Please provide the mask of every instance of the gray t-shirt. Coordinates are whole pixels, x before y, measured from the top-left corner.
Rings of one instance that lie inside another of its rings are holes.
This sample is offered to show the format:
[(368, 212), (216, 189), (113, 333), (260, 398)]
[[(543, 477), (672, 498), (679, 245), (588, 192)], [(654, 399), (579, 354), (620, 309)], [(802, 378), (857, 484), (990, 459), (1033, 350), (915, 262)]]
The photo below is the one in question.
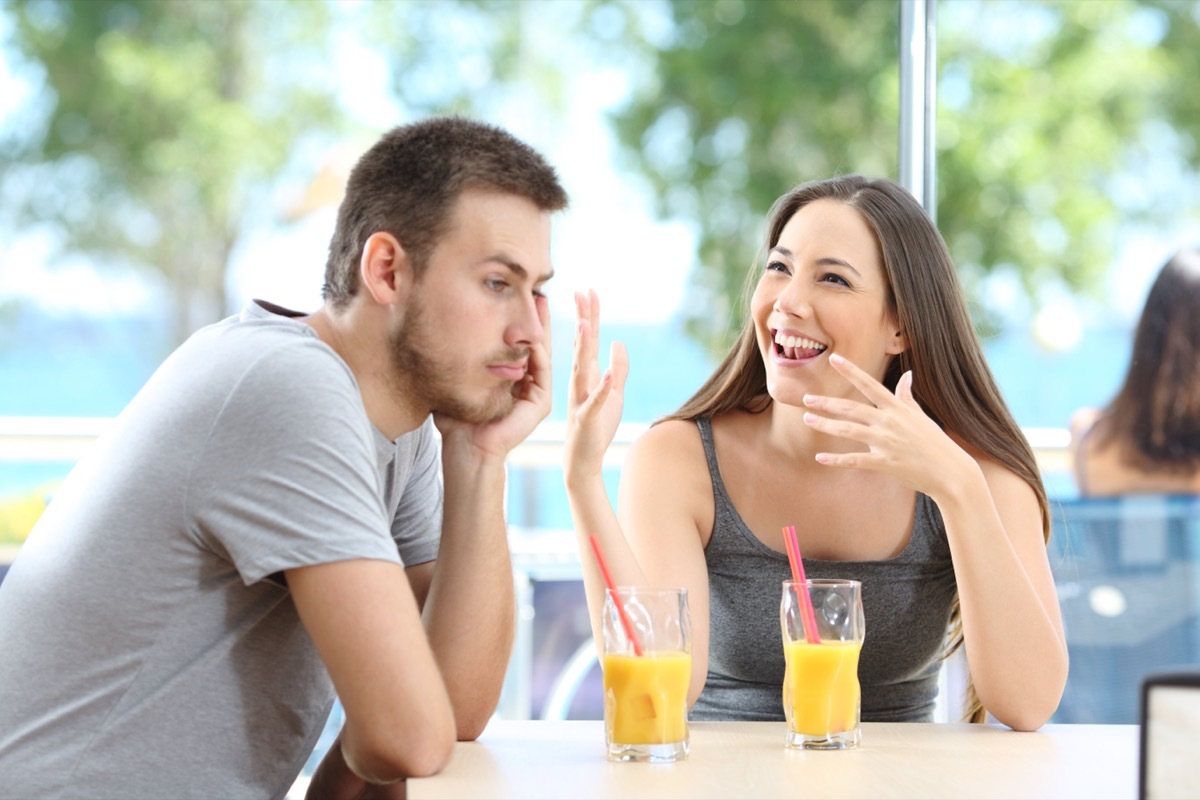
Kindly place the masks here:
[(170, 356), (58, 490), (0, 587), (0, 798), (59, 797), (114, 798), (263, 798), (284, 796), (313, 748), (335, 698), (329, 676), (294, 608), (281, 573), (286, 569), (361, 557), (413, 565), (436, 559), (441, 523), (440, 445), (431, 421), (392, 443), (370, 424), (350, 368), (292, 312), (255, 301), (240, 314), (197, 332)]
[[(910, 541), (897, 557), (882, 561), (829, 561), (803, 558), (807, 578), (847, 578), (861, 580), (866, 633), (860, 658), (861, 714), (863, 721), (931, 721), (937, 690), (937, 680), (956, 584), (950, 552), (939, 510), (929, 497), (918, 493)], [(792, 578), (786, 555), (767, 547), (750, 531), (731, 502), (720, 475), (709, 419), (697, 419), (713, 484), (715, 504), (714, 528), (706, 552), (710, 599), (710, 644), (708, 673), (704, 689), (689, 714), (689, 719), (783, 720), (782, 688), (785, 669), (780, 622), (781, 583)]]

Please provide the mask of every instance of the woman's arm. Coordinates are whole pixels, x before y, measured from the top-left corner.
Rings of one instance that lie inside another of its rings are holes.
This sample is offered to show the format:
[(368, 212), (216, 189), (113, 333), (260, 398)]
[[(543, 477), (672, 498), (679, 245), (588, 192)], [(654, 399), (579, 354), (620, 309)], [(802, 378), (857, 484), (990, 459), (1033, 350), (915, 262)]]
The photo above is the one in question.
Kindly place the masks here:
[(855, 440), (869, 447), (867, 452), (817, 455), (817, 460), (832, 467), (867, 469), (886, 473), (935, 500), (944, 520), (957, 582), (966, 654), (975, 688), (986, 709), (998, 720), (1018, 730), (1034, 730), (1046, 722), (1059, 704), (1067, 675), (1067, 651), (1055, 587), (1045, 547), (1040, 509), (1033, 489), (1015, 473), (978, 453), (970, 453), (929, 418), (912, 397), (910, 372), (900, 378), (895, 395), (857, 367), (834, 355), (830, 361), (870, 402), (807, 396), (805, 422), (818, 431)]
[(953, 477), (932, 497), (938, 505), (946, 525), (957, 581), (966, 656), (976, 691), (985, 708), (998, 720), (1017, 730), (1035, 730), (1047, 721), (1059, 704), (1067, 677), (1068, 656), (1057, 596), (1043, 537), (1040, 511), (1033, 489), (1016, 474), (989, 459), (979, 458), (975, 469)]
[(697, 468), (707, 477), (697, 429), (688, 423), (672, 422), (656, 425), (633, 445), (623, 463), (620, 496), (621, 520), (614, 512), (602, 480), (603, 459), (619, 424), (628, 365), (623, 346), (614, 343), (608, 372), (601, 374), (597, 361), (599, 302), (594, 292), (576, 296), (579, 318), (569, 395), (564, 460), (565, 483), (580, 551), (583, 580), (596, 647), (602, 649), (602, 614), (605, 586), (588, 538), (596, 537), (617, 585), (680, 586), (687, 588), (693, 635), (693, 670), (688, 707), (697, 699), (707, 673), (708, 614), (707, 571), (696, 521), (696, 497), (711, 497), (711, 486), (697, 494), (694, 485)]

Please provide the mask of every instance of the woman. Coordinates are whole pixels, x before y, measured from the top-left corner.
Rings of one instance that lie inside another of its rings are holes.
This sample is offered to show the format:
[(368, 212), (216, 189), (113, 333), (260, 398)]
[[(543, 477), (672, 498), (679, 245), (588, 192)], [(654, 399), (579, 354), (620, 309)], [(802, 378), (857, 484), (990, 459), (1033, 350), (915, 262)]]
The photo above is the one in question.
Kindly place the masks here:
[(790, 577), (781, 528), (795, 525), (807, 576), (862, 579), (867, 631), (859, 668), (863, 721), (930, 720), (948, 634), (963, 645), (974, 686), (968, 689), (968, 717), (982, 721), (987, 713), (1019, 731), (1039, 728), (1057, 708), (1067, 675), (1067, 651), (1045, 544), (1048, 536), (1046, 496), (1031, 449), (1005, 406), (982, 355), (948, 251), (922, 207), (897, 183), (852, 175), (801, 185), (779, 199), (770, 213), (765, 255), (750, 277), (750, 315), (734, 347), (708, 381), (679, 411), (655, 425), (634, 444), (624, 461), (617, 516), (612, 513), (601, 477), (602, 458), (619, 421), (627, 362), (623, 347), (614, 344), (610, 369), (601, 376), (596, 357), (599, 311), (596, 295), (576, 296), (579, 315), (566, 438), (565, 480), (582, 551), (588, 607), (597, 633), (604, 590), (585, 537), (597, 536), (617, 583), (685, 586), (693, 617), (693, 672), (688, 696), (692, 719), (782, 719), (781, 690), (784, 668), (778, 614), (781, 582)]
[(1134, 493), (1200, 493), (1200, 249), (1180, 250), (1163, 265), (1150, 290), (1136, 330), (1130, 362), (1122, 387), (1105, 409), (1080, 409), (1071, 419), (1073, 467), (1077, 487), (1082, 496)]

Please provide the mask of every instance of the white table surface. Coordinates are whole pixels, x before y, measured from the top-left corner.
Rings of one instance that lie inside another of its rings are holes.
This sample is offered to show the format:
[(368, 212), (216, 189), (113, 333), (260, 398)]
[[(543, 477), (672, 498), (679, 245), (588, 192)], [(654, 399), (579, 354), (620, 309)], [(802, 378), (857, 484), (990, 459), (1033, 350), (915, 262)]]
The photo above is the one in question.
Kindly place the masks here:
[(476, 742), (458, 743), (449, 765), (438, 776), (408, 780), (409, 800), (496, 798), (717, 798), (915, 798), (1078, 799), (1137, 798), (1139, 728), (1135, 725), (1048, 725), (1037, 732), (1020, 733), (995, 725), (892, 723), (864, 723), (862, 748), (854, 751), (806, 752), (784, 749), (784, 722), (691, 722), (689, 759), (673, 764), (611, 763), (605, 759), (603, 721), (524, 721), (495, 719)]

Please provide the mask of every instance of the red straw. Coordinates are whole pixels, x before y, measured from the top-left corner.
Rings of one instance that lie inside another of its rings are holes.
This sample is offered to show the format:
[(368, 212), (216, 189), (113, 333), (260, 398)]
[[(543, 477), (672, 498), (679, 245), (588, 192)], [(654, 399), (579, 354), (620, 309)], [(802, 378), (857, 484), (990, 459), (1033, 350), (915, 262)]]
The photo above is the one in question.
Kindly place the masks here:
[(785, 544), (791, 567), (794, 582), (798, 583), (801, 591), (802, 608), (801, 619), (806, 638), (810, 643), (819, 644), (820, 639), (811, 599), (808, 589), (797, 538), (794, 526), (789, 525), (783, 529)]
[(594, 535), (589, 535), (590, 542), (605, 583), (612, 596), (618, 615), (627, 635), (631, 642), (636, 656), (643, 656), (642, 647), (636, 635), (631, 621), (626, 611), (606, 562), (599, 544)]

